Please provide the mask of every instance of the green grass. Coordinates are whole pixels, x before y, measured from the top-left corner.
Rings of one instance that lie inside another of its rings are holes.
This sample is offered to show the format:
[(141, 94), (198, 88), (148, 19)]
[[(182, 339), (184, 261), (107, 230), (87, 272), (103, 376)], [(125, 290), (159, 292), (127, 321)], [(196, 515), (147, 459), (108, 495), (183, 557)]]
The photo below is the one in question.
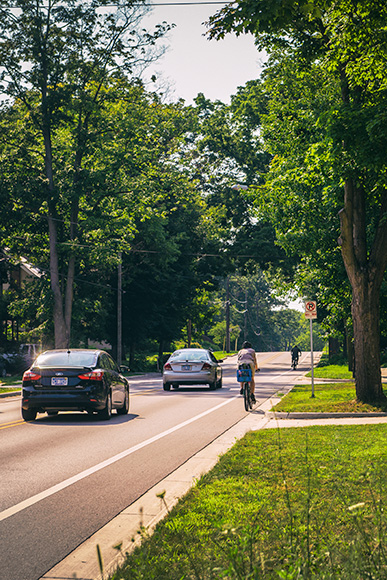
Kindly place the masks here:
[[(318, 378), (331, 379), (352, 379), (352, 372), (348, 370), (348, 363), (342, 356), (338, 355), (334, 357), (329, 358), (327, 354), (323, 354), (318, 364), (314, 370), (314, 377)], [(311, 371), (306, 376), (311, 378)]]
[(270, 429), (249, 433), (226, 454), (219, 461), (156, 528), (151, 538), (143, 531), (143, 544), (127, 557), (126, 564), (113, 575), (114, 580), (232, 580), (283, 579), (344, 580), (383, 579), (387, 577), (387, 521), (384, 507), (387, 501), (387, 425), (366, 425), (346, 427), (314, 427), (282, 430)]
[(214, 351), (213, 354), (217, 359), (217, 360), (221, 360), (225, 359), (225, 358), (233, 355), (236, 354), (236, 351), (231, 351), (233, 352), (228, 353), (224, 351)]
[[(352, 379), (352, 372), (348, 370), (348, 365), (329, 365), (327, 366), (319, 367), (317, 366), (314, 370), (314, 377), (317, 378), (340, 379)], [(306, 376), (311, 378), (311, 371)]]
[(320, 384), (314, 386), (314, 398), (311, 397), (311, 385), (297, 385), (286, 395), (282, 399), (272, 410), (279, 412), (381, 412), (379, 411), (387, 412), (387, 404), (383, 404), (379, 406), (375, 406), (358, 402), (356, 399), (355, 387), (353, 383), (330, 383), (322, 385)]
[[(15, 376), (8, 376), (0, 379), (0, 393), (3, 392), (9, 392), (13, 390), (20, 390), (21, 388), (21, 384), (22, 378), (19, 374)], [(7, 386), (13, 387), (15, 388), (7, 388)]]

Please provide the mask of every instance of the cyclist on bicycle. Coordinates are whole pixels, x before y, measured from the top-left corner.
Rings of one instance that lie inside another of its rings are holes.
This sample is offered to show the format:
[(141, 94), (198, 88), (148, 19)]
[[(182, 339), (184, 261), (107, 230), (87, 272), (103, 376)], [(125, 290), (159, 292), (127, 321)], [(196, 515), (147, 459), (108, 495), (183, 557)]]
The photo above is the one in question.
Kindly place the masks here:
[(301, 349), (297, 346), (299, 345), (295, 345), (291, 350), (292, 364), (294, 360), (298, 365), (298, 363), (299, 357), (302, 353)]
[[(256, 401), (255, 396), (255, 378), (254, 380), (255, 371), (258, 370), (258, 366), (257, 357), (255, 351), (252, 346), (250, 342), (246, 341), (242, 344), (242, 349), (238, 353), (238, 366), (241, 364), (249, 364), (252, 372), (252, 377), (250, 385), (251, 397), (253, 403), (257, 402)], [(243, 394), (243, 386), (240, 391), (240, 394)]]

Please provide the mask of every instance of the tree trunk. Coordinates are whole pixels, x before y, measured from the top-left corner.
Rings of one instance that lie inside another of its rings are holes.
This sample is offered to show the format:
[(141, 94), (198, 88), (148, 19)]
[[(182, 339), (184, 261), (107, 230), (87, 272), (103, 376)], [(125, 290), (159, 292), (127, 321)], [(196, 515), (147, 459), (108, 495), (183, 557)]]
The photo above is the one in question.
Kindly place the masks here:
[(49, 211), (48, 221), (49, 231), (50, 265), (51, 288), (53, 293), (54, 300), (53, 309), (53, 314), (54, 334), (55, 348), (67, 348), (69, 345), (69, 335), (64, 316), (63, 301), (59, 271), (59, 262), (57, 244), (57, 222), (55, 218), (56, 213), (55, 208), (55, 192), (53, 168), (52, 151), (51, 134), (48, 109), (47, 104), (47, 78), (42, 91), (42, 104), (43, 118), (42, 131), (44, 143), (45, 155), (45, 171), (48, 183), (48, 189), (49, 197), (48, 201)]
[(50, 259), (50, 265), (51, 287), (54, 299), (53, 310), (54, 335), (55, 343), (55, 348), (68, 348), (68, 335), (63, 312), (63, 303), (58, 264), (57, 241), (57, 228), (55, 220), (50, 215), (48, 219), (49, 229)]
[(358, 280), (352, 289), (352, 310), (354, 337), (355, 371), (356, 393), (358, 399), (364, 402), (378, 401), (384, 398), (381, 380), (380, 359), (380, 324), (379, 289), (375, 290), (372, 285), (366, 280), (364, 275), (363, 279)]
[(365, 193), (361, 184), (355, 182), (352, 178), (345, 181), (344, 209), (340, 211), (341, 233), (339, 241), (346, 270), (352, 289), (352, 308), (355, 366), (356, 395), (359, 400), (365, 402), (379, 401), (384, 398), (381, 380), (380, 361), (380, 289), (387, 263), (387, 225), (385, 217), (387, 202), (385, 194), (381, 208), (381, 214), (371, 250), (367, 253), (366, 228)]
[[(130, 341), (129, 350), (129, 366), (130, 370), (133, 370), (134, 368), (135, 354), (135, 346), (132, 341), (131, 343)], [(136, 368), (135, 370), (137, 370)]]
[(337, 338), (330, 337), (329, 340), (329, 355), (328, 353), (329, 358), (338, 354), (339, 354), (340, 349), (339, 346), (339, 342)]
[(158, 369), (161, 373), (163, 370), (163, 363), (164, 347), (164, 343), (163, 339), (161, 339), (159, 340), (158, 359)]
[(345, 351), (348, 362), (348, 370), (352, 372), (353, 378), (355, 375), (355, 357), (354, 353), (353, 334), (353, 324), (347, 324), (345, 331)]
[[(65, 299), (64, 318), (66, 330), (66, 335), (67, 341), (66, 348), (70, 347), (72, 312), (74, 288), (75, 268), (76, 259), (74, 249), (71, 247), (68, 264), (66, 286)], [(72, 203), (70, 218), (70, 242), (75, 242), (77, 235), (77, 226), (79, 210), (79, 201), (77, 197)]]

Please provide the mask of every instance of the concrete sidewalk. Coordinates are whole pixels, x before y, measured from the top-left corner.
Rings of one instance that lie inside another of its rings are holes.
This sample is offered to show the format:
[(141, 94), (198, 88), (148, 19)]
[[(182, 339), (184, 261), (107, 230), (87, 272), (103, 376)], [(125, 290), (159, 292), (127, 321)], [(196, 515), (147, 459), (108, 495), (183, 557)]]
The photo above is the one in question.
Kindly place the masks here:
[[(205, 473), (214, 467), (220, 456), (225, 453), (241, 438), (249, 431), (270, 428), (304, 427), (312, 425), (352, 425), (370, 423), (387, 423), (387, 414), (369, 414), (360, 416), (355, 414), (318, 414), (314, 413), (296, 414), (273, 414), (270, 409), (281, 399), (272, 397), (257, 407), (243, 419), (206, 447), (187, 461), (178, 469), (152, 488), (76, 549), (72, 553), (43, 576), (41, 580), (74, 580), (102, 580), (97, 559), (97, 544), (100, 548), (104, 564), (104, 579), (125, 559), (125, 553), (130, 551), (141, 542), (140, 529), (150, 534), (156, 525), (179, 500), (200, 478)], [(158, 495), (164, 494), (165, 503)]]

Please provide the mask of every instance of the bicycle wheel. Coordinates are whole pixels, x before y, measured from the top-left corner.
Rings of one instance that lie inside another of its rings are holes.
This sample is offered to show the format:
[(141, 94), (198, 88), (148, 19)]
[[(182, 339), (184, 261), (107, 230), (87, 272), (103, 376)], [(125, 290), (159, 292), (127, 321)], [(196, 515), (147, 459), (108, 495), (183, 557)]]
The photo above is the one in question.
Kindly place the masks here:
[(250, 388), (250, 384), (246, 382), (246, 383), (243, 384), (243, 388), (244, 406), (246, 411), (248, 411), (250, 410), (252, 406), (251, 401)]

